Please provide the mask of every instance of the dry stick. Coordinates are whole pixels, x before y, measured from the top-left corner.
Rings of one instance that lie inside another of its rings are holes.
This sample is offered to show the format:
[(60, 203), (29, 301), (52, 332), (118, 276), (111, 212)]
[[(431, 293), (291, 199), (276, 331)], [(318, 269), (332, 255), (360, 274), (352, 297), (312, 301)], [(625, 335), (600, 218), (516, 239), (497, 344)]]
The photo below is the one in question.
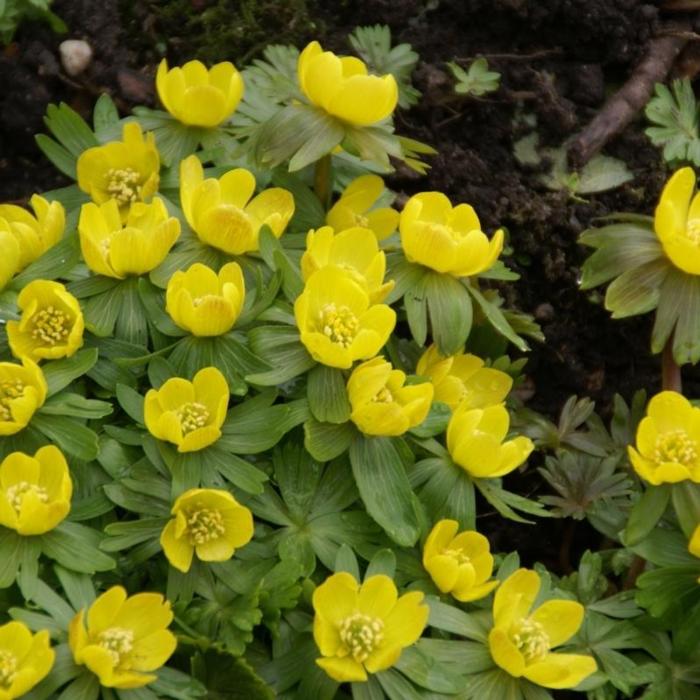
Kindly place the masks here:
[(650, 41), (647, 55), (638, 65), (630, 78), (606, 103), (596, 116), (573, 141), (569, 149), (571, 161), (577, 167), (584, 165), (595, 154), (614, 136), (623, 130), (649, 101), (656, 83), (664, 80), (677, 56), (688, 41), (685, 36), (658, 36)]

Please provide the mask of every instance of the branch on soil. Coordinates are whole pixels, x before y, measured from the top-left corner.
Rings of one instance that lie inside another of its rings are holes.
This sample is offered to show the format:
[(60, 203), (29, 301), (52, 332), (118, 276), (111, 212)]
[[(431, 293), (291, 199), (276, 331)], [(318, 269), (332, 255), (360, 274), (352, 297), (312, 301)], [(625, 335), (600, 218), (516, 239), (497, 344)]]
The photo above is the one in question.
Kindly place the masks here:
[[(587, 162), (613, 137), (622, 131), (634, 118), (650, 99), (656, 83), (664, 81), (676, 58), (688, 41), (686, 35), (677, 36), (659, 35), (650, 41), (647, 55), (637, 66), (629, 79), (604, 105), (599, 113), (576, 137), (569, 148), (569, 157), (573, 166), (579, 168)], [(684, 32), (689, 27), (677, 26), (668, 30)]]

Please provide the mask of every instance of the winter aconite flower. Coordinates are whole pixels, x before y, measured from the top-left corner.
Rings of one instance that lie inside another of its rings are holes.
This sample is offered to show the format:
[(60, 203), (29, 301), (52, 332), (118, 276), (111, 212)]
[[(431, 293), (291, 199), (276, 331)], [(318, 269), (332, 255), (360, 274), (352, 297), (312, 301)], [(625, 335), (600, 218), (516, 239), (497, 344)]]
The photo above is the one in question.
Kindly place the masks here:
[(395, 285), (392, 281), (384, 283), (386, 264), (385, 253), (379, 250), (376, 238), (370, 229), (355, 227), (335, 233), (329, 225), (308, 232), (306, 243), (306, 250), (301, 259), (301, 271), (305, 281), (315, 272), (329, 265), (335, 265), (341, 268), (366, 290), (373, 304), (381, 302)]
[(436, 585), (442, 593), (449, 593), (460, 602), (466, 602), (478, 600), (486, 596), (498, 585), (498, 581), (489, 580), (493, 570), (493, 558), (490, 552), (488, 539), (476, 531), (465, 531), (458, 533), (459, 524), (456, 520), (442, 519), (435, 525), (428, 536), (423, 549), (423, 565)]
[(484, 361), (475, 355), (463, 353), (445, 357), (441, 356), (437, 347), (434, 343), (423, 353), (417, 365), (416, 374), (429, 377), (435, 388), (435, 401), (446, 403), (453, 410), (462, 403), (469, 408), (482, 408), (502, 402), (510, 391), (513, 381), (511, 377), (504, 372), (484, 366)]
[(294, 201), (290, 192), (281, 188), (269, 188), (252, 199), (256, 184), (253, 174), (242, 168), (232, 170), (217, 178), (204, 178), (203, 168), (198, 158), (193, 155), (180, 162), (180, 195), (182, 207), (187, 221), (202, 242), (229, 254), (238, 255), (259, 250), (259, 233), (262, 226), (267, 225), (277, 239), (281, 236), (294, 212)]
[(21, 535), (36, 535), (45, 533), (56, 527), (68, 514), (70, 510), (72, 491), (72, 483), (67, 463), (63, 454), (57, 447), (50, 445), (41, 448), (32, 456), (19, 452), (10, 453), (0, 464), (0, 524), (17, 532)]
[(253, 533), (253, 518), (249, 509), (239, 504), (228, 491), (217, 489), (190, 489), (178, 497), (171, 511), (175, 517), (169, 521), (162, 533), (160, 541), (166, 556), (172, 566), (183, 572), (189, 571), (194, 554), (202, 561), (226, 561), (233, 556), (235, 549), (242, 547), (251, 540)]
[(116, 200), (109, 200), (100, 205), (88, 202), (81, 209), (78, 227), (83, 258), (92, 272), (121, 280), (130, 275), (140, 275), (151, 271), (163, 261), (180, 235), (180, 224), (177, 218), (169, 216), (162, 199), (156, 198), (150, 204), (138, 203), (131, 206), (123, 224)]
[(364, 360), (374, 357), (387, 341), (396, 323), (396, 313), (389, 306), (381, 304), (371, 305), (367, 292), (347, 273), (335, 266), (327, 266), (310, 276), (301, 295), (295, 301), (294, 310), (301, 341), (316, 361), (329, 366), (346, 369), (351, 367), (355, 360)]
[(77, 174), (78, 186), (99, 205), (113, 199), (117, 204), (124, 220), (132, 203), (148, 201), (157, 192), (159, 181), (160, 159), (153, 134), (149, 131), (144, 138), (140, 125), (136, 122), (124, 123), (122, 140), (110, 142), (100, 146), (89, 148), (80, 155), (77, 161)]
[(674, 173), (665, 185), (655, 212), (654, 227), (665, 254), (677, 268), (694, 275), (700, 275), (700, 193), (695, 193), (696, 176), (692, 168), (684, 167)]
[(398, 86), (392, 74), (380, 76), (368, 75), (367, 68), (364, 62), (354, 57), (340, 57), (329, 51), (324, 51), (318, 41), (313, 41), (301, 52), (298, 62), (298, 76), (301, 89), (310, 102), (343, 121), (356, 126), (368, 126), (384, 119), (392, 114), (398, 102)]
[(34, 216), (23, 208), (12, 204), (0, 204), (0, 249), (2, 253), (2, 261), (0, 261), (0, 288), (3, 286), (3, 270), (9, 267), (6, 255), (12, 260), (15, 256), (15, 247), (2, 232), (10, 233), (17, 243), (17, 262), (16, 271), (20, 271), (33, 262), (61, 240), (65, 227), (65, 209), (59, 201), (50, 202), (35, 193), (29, 201), (34, 212)]
[(388, 207), (373, 208), (384, 190), (384, 182), (380, 176), (369, 174), (358, 177), (347, 186), (336, 203), (329, 210), (326, 217), (326, 223), (337, 231), (355, 227), (369, 228), (380, 242), (389, 236), (396, 230), (399, 219), (399, 214), (395, 209)]
[(186, 271), (176, 271), (168, 282), (166, 294), (166, 310), (178, 326), (196, 336), (217, 336), (227, 333), (233, 326), (241, 311), (245, 297), (244, 278), (240, 267), (235, 261), (224, 265), (217, 274), (214, 270), (200, 263), (195, 263)]
[(41, 369), (29, 357), (23, 357), (21, 365), (9, 362), (0, 362), (0, 437), (15, 434), (27, 426), (36, 410), (42, 406), (46, 398), (48, 387)]
[(179, 452), (198, 451), (216, 442), (221, 435), (221, 427), (226, 417), (229, 398), (229, 387), (222, 373), (214, 367), (208, 367), (198, 371), (191, 382), (178, 377), (169, 379), (158, 389), (150, 389), (145, 398), (144, 412), (146, 427), (155, 438), (176, 444)]
[(424, 192), (412, 196), (404, 207), (400, 217), (400, 229), (402, 246), (407, 259), (442, 273), (446, 273), (459, 277), (472, 276), (488, 270), (496, 261), (502, 250), (504, 237), (503, 230), (497, 230), (490, 241), (482, 231), (480, 222), (473, 208), (465, 203), (452, 207), (450, 200), (440, 192)]
[[(695, 529), (692, 535), (688, 546), (688, 550), (690, 554), (700, 559), (700, 523)], [(698, 583), (700, 583), (700, 576), (698, 579)]]
[(352, 406), (351, 419), (363, 433), (368, 435), (397, 436), (418, 425), (425, 419), (429, 411), (433, 397), (433, 385), (428, 382), (410, 385), (405, 385), (406, 376), (404, 372), (393, 368), (391, 364), (379, 356), (360, 365), (354, 369), (347, 383), (348, 398)]
[(35, 361), (72, 356), (83, 345), (84, 319), (78, 300), (68, 292), (63, 284), (46, 280), (34, 280), (25, 286), (19, 295), (17, 303), (22, 313), (19, 321), (9, 320), (6, 325), (8, 340), (12, 353), (18, 357), (26, 356)]
[(343, 572), (332, 575), (313, 592), (313, 604), (315, 612), (313, 629), (315, 641), (322, 656), (315, 661), (333, 679), (340, 682), (367, 680), (367, 673), (376, 673), (392, 666), (397, 662), (403, 649), (415, 643), (421, 635), (427, 623), (429, 609), (423, 602), (423, 593), (415, 591), (399, 596), (394, 582), (385, 575), (371, 576), (360, 585), (351, 574)]
[(493, 607), (494, 626), (489, 635), (489, 646), (494, 662), (509, 674), (517, 678), (523, 677), (538, 685), (554, 689), (573, 688), (598, 669), (592, 656), (561, 653), (553, 653), (552, 649), (565, 643), (577, 632), (582, 623), (585, 610), (579, 602), (565, 600), (548, 600), (532, 611), (532, 607), (540, 589), (540, 578), (536, 572), (520, 568), (503, 582), (496, 592)]
[(20, 249), (19, 244), (14, 235), (12, 234), (6, 221), (0, 219), (0, 249), (3, 253), (0, 256), (0, 292), (20, 269)]
[(629, 445), (628, 452), (632, 465), (640, 477), (655, 486), (665, 482), (672, 483), (688, 480), (700, 483), (700, 409), (691, 405), (689, 401), (680, 394), (672, 391), (663, 391), (652, 398), (648, 406), (646, 415), (638, 425), (636, 437), (636, 449)]
[(23, 622), (12, 621), (0, 626), (0, 700), (12, 700), (23, 697), (35, 686), (47, 676), (54, 664), (55, 652), (50, 646), (50, 639), (48, 630), (42, 630), (34, 634)]
[(142, 687), (156, 680), (157, 676), (151, 673), (165, 664), (175, 650), (177, 643), (175, 635), (167, 629), (173, 617), (169, 602), (157, 593), (141, 593), (128, 597), (125, 589), (120, 586), (114, 586), (98, 597), (87, 610), (81, 610), (71, 621), (69, 629), (69, 645), (76, 663), (85, 666), (97, 676), (102, 686), (123, 689)]
[(189, 61), (181, 67), (168, 68), (167, 62), (164, 58), (159, 65), (156, 77), (156, 86), (160, 100), (170, 114), (182, 123), (193, 126), (214, 127), (225, 121), (234, 111), (243, 95), (244, 87), (242, 77), (231, 62), (221, 62), (208, 69), (198, 60)]
[(519, 436), (504, 442), (509, 429), (510, 420), (508, 412), (503, 404), (482, 408), (471, 408), (466, 404), (460, 406), (454, 411), (447, 428), (447, 446), (453, 460), (474, 478), (493, 478), (503, 476), (511, 472), (525, 461), (534, 448), (532, 441), (528, 437)]

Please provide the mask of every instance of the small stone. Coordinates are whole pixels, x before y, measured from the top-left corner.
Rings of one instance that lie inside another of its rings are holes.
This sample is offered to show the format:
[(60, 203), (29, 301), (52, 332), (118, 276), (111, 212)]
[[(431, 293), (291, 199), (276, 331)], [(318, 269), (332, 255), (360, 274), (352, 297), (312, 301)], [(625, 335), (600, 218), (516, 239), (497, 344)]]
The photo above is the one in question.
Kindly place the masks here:
[(59, 50), (63, 67), (67, 74), (72, 77), (79, 75), (85, 70), (92, 60), (93, 53), (89, 44), (83, 40), (75, 40), (71, 39), (62, 42), (59, 46)]
[(555, 313), (554, 308), (551, 303), (545, 302), (540, 304), (535, 308), (534, 313), (535, 318), (539, 321), (543, 322), (547, 321), (551, 321), (554, 317)]

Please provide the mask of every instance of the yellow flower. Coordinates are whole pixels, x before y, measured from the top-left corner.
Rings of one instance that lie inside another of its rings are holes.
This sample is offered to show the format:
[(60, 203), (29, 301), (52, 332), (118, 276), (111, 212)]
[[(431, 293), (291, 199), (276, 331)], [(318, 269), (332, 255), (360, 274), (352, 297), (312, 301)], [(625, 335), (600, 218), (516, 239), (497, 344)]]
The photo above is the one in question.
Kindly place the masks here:
[(157, 676), (150, 673), (164, 665), (175, 650), (177, 643), (175, 635), (167, 629), (173, 617), (169, 602), (161, 595), (154, 593), (141, 593), (128, 597), (125, 589), (120, 586), (114, 586), (98, 597), (87, 610), (87, 628), (85, 622), (85, 609), (81, 610), (72, 620), (69, 627), (69, 643), (75, 662), (84, 665), (98, 677), (102, 686), (125, 689), (142, 687), (156, 680)]
[(198, 60), (189, 61), (181, 67), (175, 67), (169, 70), (167, 62), (164, 58), (160, 63), (156, 77), (156, 85), (159, 97), (168, 112), (181, 122), (188, 125), (207, 127), (215, 127), (225, 121), (234, 111), (243, 95), (244, 85), (241, 76), (231, 62), (221, 62), (207, 70), (206, 66)]
[(646, 417), (639, 423), (636, 436), (636, 449), (628, 445), (628, 455), (633, 467), (641, 478), (654, 485), (665, 483), (674, 483), (690, 479), (695, 482), (700, 482), (700, 408), (694, 407), (681, 395), (672, 391), (663, 391), (652, 398), (648, 405)]
[[(700, 558), (700, 524), (695, 529), (692, 535), (688, 546), (688, 550), (690, 554), (696, 557)], [(700, 583), (700, 577), (698, 577), (698, 583)]]
[(494, 662), (513, 677), (523, 677), (538, 685), (554, 689), (573, 688), (598, 669), (592, 656), (560, 653), (552, 653), (552, 649), (565, 643), (579, 630), (584, 617), (584, 608), (579, 602), (565, 600), (549, 600), (530, 612), (540, 588), (540, 578), (536, 572), (520, 568), (504, 581), (496, 592), (493, 607), (494, 626), (489, 635), (489, 646)]
[(227, 333), (233, 326), (241, 311), (245, 297), (244, 276), (238, 263), (232, 262), (224, 265), (218, 274), (208, 267), (200, 263), (195, 263), (186, 271), (176, 271), (168, 282), (166, 294), (166, 310), (178, 326), (196, 336), (217, 336)]
[(423, 551), (423, 565), (436, 585), (442, 593), (449, 593), (460, 602), (468, 602), (478, 600), (486, 596), (498, 585), (498, 581), (489, 581), (493, 570), (493, 558), (491, 554), (488, 539), (476, 531), (465, 531), (457, 534), (459, 525), (456, 520), (442, 519), (434, 526), (426, 540)]
[(399, 213), (391, 207), (372, 208), (384, 190), (384, 182), (381, 177), (371, 174), (358, 177), (349, 184), (327, 214), (326, 223), (333, 228), (338, 231), (354, 227), (368, 228), (373, 231), (377, 239), (381, 241), (388, 237), (396, 230), (399, 219)]
[(94, 202), (101, 204), (113, 199), (117, 203), (124, 220), (132, 203), (147, 201), (157, 192), (159, 181), (160, 159), (153, 134), (149, 132), (145, 137), (138, 122), (129, 122), (124, 125), (122, 141), (115, 141), (88, 149), (81, 154), (77, 161), (77, 177), (79, 187), (91, 197)]
[(655, 212), (654, 226), (656, 234), (668, 258), (675, 267), (694, 275), (700, 275), (700, 193), (695, 193), (696, 176), (692, 168), (684, 167), (674, 173), (665, 185)]
[(0, 219), (0, 251), (2, 251), (2, 255), (0, 255), (0, 292), (20, 269), (20, 247), (18, 241), (10, 230), (9, 224), (3, 219)]
[(330, 226), (326, 226), (308, 232), (306, 243), (306, 250), (301, 259), (301, 271), (305, 281), (316, 271), (330, 265), (336, 265), (348, 273), (369, 294), (371, 304), (380, 303), (394, 286), (394, 281), (384, 282), (386, 261), (384, 252), (379, 250), (376, 238), (369, 228), (352, 227), (336, 234)]
[(171, 512), (175, 517), (168, 522), (161, 535), (160, 542), (166, 556), (172, 566), (183, 572), (189, 571), (195, 552), (199, 560), (219, 562), (230, 559), (237, 548), (242, 547), (250, 541), (253, 535), (253, 518), (249, 509), (239, 504), (228, 491), (217, 489), (190, 489), (178, 497)]
[(95, 273), (123, 280), (127, 275), (140, 275), (151, 271), (163, 261), (180, 235), (180, 223), (177, 218), (169, 216), (163, 201), (157, 197), (149, 204), (139, 202), (131, 206), (123, 223), (116, 200), (109, 200), (100, 205), (89, 203), (82, 205), (78, 227), (82, 254), (88, 267)]
[(84, 319), (78, 300), (68, 292), (63, 284), (46, 280), (34, 280), (25, 286), (19, 295), (17, 304), (22, 312), (20, 321), (7, 321), (7, 334), (10, 348), (16, 357), (28, 356), (31, 360), (52, 359), (72, 356), (83, 344)]
[(433, 397), (433, 385), (428, 382), (405, 386), (406, 375), (381, 357), (375, 357), (354, 369), (347, 383), (348, 397), (352, 406), (351, 419), (363, 433), (370, 435), (397, 436), (418, 425), (425, 419), (429, 411)]
[(443, 194), (436, 192), (424, 192), (410, 197), (400, 216), (400, 230), (403, 249), (407, 259), (442, 273), (447, 273), (459, 277), (471, 276), (488, 270), (496, 261), (502, 250), (504, 234), (502, 229), (498, 229), (490, 241), (481, 230), (481, 225), (473, 208), (466, 204), (459, 204), (453, 208), (449, 199)]
[(312, 274), (307, 281), (303, 292), (296, 300), (294, 306), (296, 322), (300, 332), (301, 341), (315, 360), (326, 365), (345, 369), (350, 368), (355, 360), (364, 360), (374, 357), (387, 341), (396, 323), (396, 314), (389, 306), (381, 304), (371, 305), (368, 294), (342, 269), (332, 266), (328, 266)]
[(12, 621), (0, 626), (0, 700), (12, 700), (22, 697), (47, 676), (54, 664), (55, 652), (50, 646), (50, 639), (48, 630), (41, 630), (34, 635), (23, 622)]
[(158, 390), (154, 389), (149, 390), (145, 398), (144, 410), (146, 427), (154, 437), (178, 445), (178, 452), (188, 452), (201, 450), (217, 441), (221, 435), (221, 428), (226, 417), (230, 393), (228, 385), (222, 373), (214, 367), (208, 367), (198, 371), (191, 382), (181, 378), (170, 378)]
[(509, 429), (510, 420), (508, 412), (503, 404), (473, 409), (466, 404), (458, 406), (450, 419), (447, 430), (447, 446), (453, 460), (474, 478), (493, 478), (503, 476), (511, 472), (524, 462), (532, 451), (534, 447), (530, 439), (522, 436), (503, 442)]
[(510, 391), (513, 381), (511, 377), (504, 372), (484, 366), (483, 360), (475, 355), (462, 353), (446, 357), (441, 356), (436, 345), (431, 345), (422, 355), (417, 365), (416, 374), (429, 377), (435, 387), (434, 400), (448, 404), (452, 410), (463, 403), (469, 408), (482, 408), (502, 402)]
[(398, 102), (398, 86), (392, 74), (380, 76), (368, 75), (367, 68), (364, 62), (354, 57), (340, 57), (328, 51), (323, 51), (318, 41), (313, 41), (301, 52), (298, 62), (298, 76), (301, 89), (311, 103), (323, 109), (328, 113), (355, 126), (368, 126), (384, 119), (392, 114)]
[[(65, 210), (62, 204), (56, 201), (50, 203), (42, 197), (36, 194), (31, 197), (30, 203), (34, 211), (34, 216), (21, 207), (9, 204), (0, 204), (0, 232), (10, 232), (15, 239), (18, 247), (18, 258), (16, 271), (20, 271), (35, 260), (61, 240), (65, 227)], [(10, 258), (14, 258), (14, 246), (7, 243), (7, 237), (0, 234), (0, 249), (5, 257), (6, 251)], [(8, 260), (3, 260), (1, 270), (9, 268)], [(2, 287), (3, 274), (0, 270), (0, 287)]]
[(42, 406), (46, 398), (48, 387), (41, 369), (29, 357), (23, 357), (21, 365), (9, 362), (0, 362), (0, 437), (15, 434), (27, 426), (36, 410)]
[(56, 527), (68, 514), (70, 510), (72, 491), (72, 483), (67, 463), (63, 454), (57, 447), (51, 445), (40, 448), (33, 457), (21, 452), (10, 453), (0, 464), (0, 524), (16, 531), (21, 535), (37, 535), (45, 533)]
[(361, 586), (350, 573), (335, 573), (315, 589), (312, 600), (315, 612), (313, 631), (315, 640), (322, 656), (315, 661), (332, 678), (340, 682), (367, 680), (367, 673), (378, 673), (396, 664), (403, 649), (415, 643), (421, 635), (427, 623), (429, 610), (423, 602), (423, 592), (412, 591), (399, 597), (394, 581), (384, 575), (370, 576)]
[(180, 195), (183, 211), (189, 224), (202, 242), (230, 254), (238, 255), (259, 250), (259, 233), (262, 226), (267, 225), (277, 239), (281, 236), (294, 212), (294, 201), (290, 192), (281, 188), (269, 188), (252, 199), (256, 184), (253, 174), (242, 168), (231, 170), (218, 179), (212, 178), (205, 179), (201, 163), (196, 156), (191, 155), (180, 163)]

